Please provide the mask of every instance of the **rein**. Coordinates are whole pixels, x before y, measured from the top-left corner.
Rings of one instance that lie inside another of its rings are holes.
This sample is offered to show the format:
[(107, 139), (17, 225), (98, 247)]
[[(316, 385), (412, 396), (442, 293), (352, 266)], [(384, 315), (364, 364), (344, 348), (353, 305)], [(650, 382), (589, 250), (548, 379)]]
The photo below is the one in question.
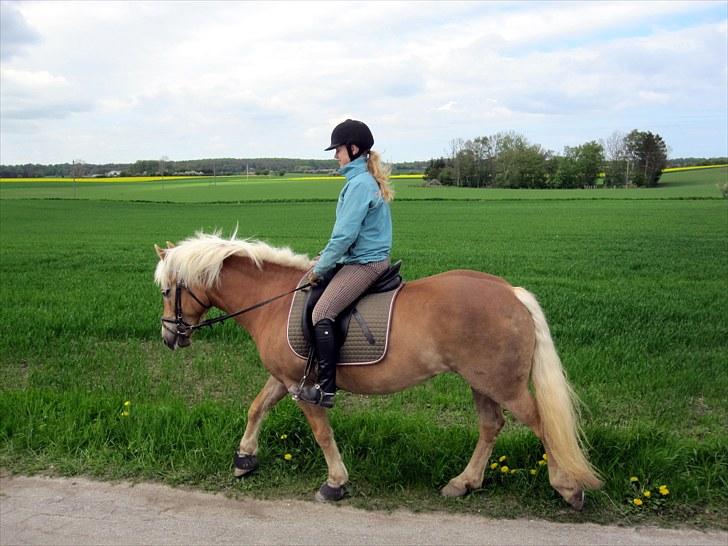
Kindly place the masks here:
[[(201, 322), (193, 325), (186, 322), (183, 317), (181, 299), (182, 288), (185, 288), (192, 298), (206, 310), (213, 306), (204, 303), (187, 287), (181, 281), (176, 283), (175, 306), (175, 319), (161, 317), (162, 326), (168, 331), (178, 336), (187, 338), (196, 330), (216, 324), (266, 305), (293, 293), (299, 291), (309, 288), (311, 284), (307, 283), (291, 290), (245, 308), (232, 313), (221, 315)], [(169, 328), (166, 324), (175, 324), (176, 330)]]

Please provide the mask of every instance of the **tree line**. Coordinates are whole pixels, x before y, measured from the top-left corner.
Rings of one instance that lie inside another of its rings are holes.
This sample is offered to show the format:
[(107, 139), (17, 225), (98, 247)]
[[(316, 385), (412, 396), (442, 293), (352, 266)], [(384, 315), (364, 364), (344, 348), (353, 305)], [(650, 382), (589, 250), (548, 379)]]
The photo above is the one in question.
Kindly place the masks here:
[(515, 132), (502, 132), (469, 140), (456, 139), (450, 142), (449, 156), (431, 159), (424, 173), (425, 180), (437, 180), (440, 184), (469, 187), (537, 188), (577, 188), (594, 186), (601, 173), (604, 173), (604, 185), (613, 187), (630, 185), (652, 187), (658, 184), (662, 171), (667, 165), (667, 146), (661, 136), (648, 131), (634, 130), (627, 134), (617, 132), (607, 139), (600, 141), (590, 141), (575, 147), (565, 147), (563, 153), (559, 155), (531, 142), (524, 136)]
[[(116, 163), (94, 164), (78, 160), (66, 163), (46, 165), (42, 164), (0, 165), (0, 178), (21, 178), (106, 176), (110, 173), (120, 176), (204, 175), (212, 176), (237, 175), (243, 174), (282, 175), (286, 173), (335, 174), (339, 163), (333, 159), (328, 160), (285, 158), (215, 158), (173, 161), (166, 157), (158, 159), (140, 160), (133, 163)], [(393, 163), (393, 173), (423, 172), (427, 161)]]

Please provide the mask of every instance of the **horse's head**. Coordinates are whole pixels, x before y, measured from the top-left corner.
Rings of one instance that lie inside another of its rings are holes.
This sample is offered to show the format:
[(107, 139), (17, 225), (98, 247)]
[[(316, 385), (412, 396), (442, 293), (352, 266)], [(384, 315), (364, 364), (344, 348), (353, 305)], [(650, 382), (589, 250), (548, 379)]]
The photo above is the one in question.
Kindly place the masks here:
[(155, 244), (155, 249), (160, 259), (155, 277), (160, 287), (163, 298), (163, 307), (161, 335), (166, 346), (173, 350), (179, 347), (186, 347), (190, 345), (190, 338), (194, 330), (194, 325), (198, 324), (203, 316), (211, 306), (205, 302), (205, 297), (203, 293), (197, 293), (180, 280), (166, 267), (165, 259), (167, 252), (174, 248), (174, 244), (167, 242), (168, 248), (163, 250)]

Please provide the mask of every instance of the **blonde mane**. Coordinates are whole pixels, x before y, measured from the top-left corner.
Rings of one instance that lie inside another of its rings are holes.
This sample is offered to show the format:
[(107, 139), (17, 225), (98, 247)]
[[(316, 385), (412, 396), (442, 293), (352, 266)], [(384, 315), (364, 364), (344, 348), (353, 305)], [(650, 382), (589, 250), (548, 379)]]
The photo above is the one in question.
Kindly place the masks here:
[(289, 247), (279, 248), (273, 247), (261, 241), (250, 239), (238, 240), (235, 231), (228, 240), (221, 238), (219, 231), (209, 235), (198, 231), (194, 236), (183, 241), (173, 248), (166, 249), (164, 259), (160, 260), (155, 271), (155, 282), (163, 289), (169, 288), (175, 281), (181, 281), (190, 286), (196, 285), (210, 288), (216, 283), (224, 260), (232, 255), (250, 258), (258, 268), (262, 269), (264, 262), (295, 268), (305, 272), (313, 263), (308, 256), (294, 253)]

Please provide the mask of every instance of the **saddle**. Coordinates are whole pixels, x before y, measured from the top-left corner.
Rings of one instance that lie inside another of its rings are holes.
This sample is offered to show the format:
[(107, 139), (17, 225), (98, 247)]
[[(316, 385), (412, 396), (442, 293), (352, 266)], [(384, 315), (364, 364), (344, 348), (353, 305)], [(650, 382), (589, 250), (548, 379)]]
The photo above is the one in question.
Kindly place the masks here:
[[(395, 296), (403, 285), (400, 273), (401, 260), (390, 266), (356, 301), (339, 314), (335, 322), (336, 341), (341, 351), (339, 364), (369, 364), (377, 362), (382, 359), (386, 350), (390, 318)], [(301, 358), (306, 358), (313, 343), (312, 311), (329, 283), (341, 266), (336, 268), (325, 275), (318, 284), (304, 292), (297, 293), (291, 305), (288, 322), (288, 343), (294, 353)], [(300, 283), (305, 282), (305, 276)]]
[[(400, 272), (402, 260), (398, 260), (382, 273), (359, 298), (341, 312), (335, 322), (337, 344), (341, 347), (346, 340), (351, 319), (355, 318), (362, 330), (369, 343), (374, 346), (375, 341), (367, 325), (365, 320), (356, 308), (357, 303), (367, 295), (388, 292), (398, 288), (402, 282)], [(314, 308), (331, 280), (342, 266), (338, 264), (335, 269), (325, 275), (317, 285), (310, 288), (307, 294), (302, 315), (302, 329), (304, 337), (308, 343), (313, 343), (313, 334), (312, 313)]]

